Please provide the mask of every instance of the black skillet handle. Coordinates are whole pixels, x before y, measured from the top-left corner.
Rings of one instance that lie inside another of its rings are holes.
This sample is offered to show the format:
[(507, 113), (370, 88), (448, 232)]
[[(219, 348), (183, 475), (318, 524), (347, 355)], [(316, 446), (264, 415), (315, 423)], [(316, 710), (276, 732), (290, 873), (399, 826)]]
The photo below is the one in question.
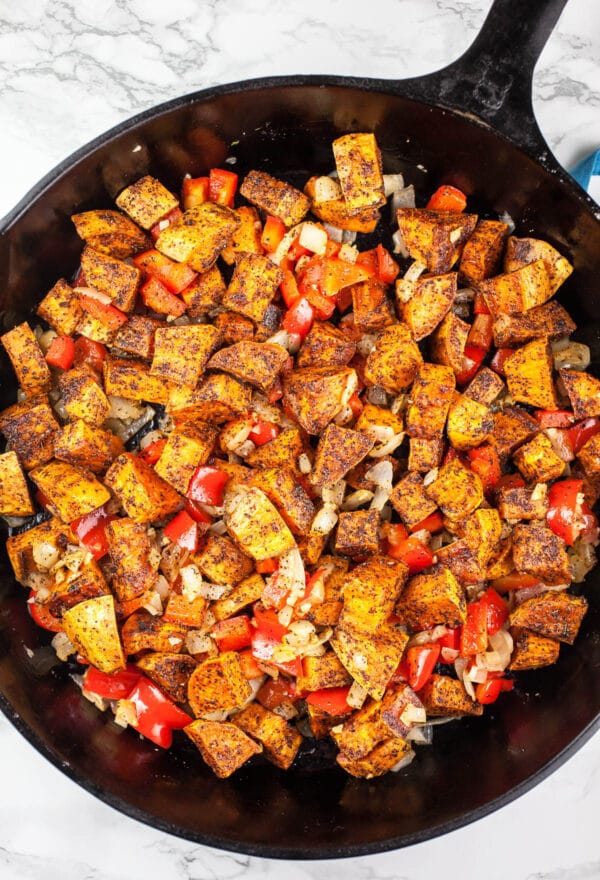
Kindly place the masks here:
[(400, 81), (399, 91), (409, 96), (477, 117), (504, 135), (545, 165), (548, 159), (548, 148), (535, 120), (532, 102), (532, 79), (535, 65), (568, 0), (495, 0), (481, 30), (473, 43), (460, 58), (448, 66), (428, 76)]

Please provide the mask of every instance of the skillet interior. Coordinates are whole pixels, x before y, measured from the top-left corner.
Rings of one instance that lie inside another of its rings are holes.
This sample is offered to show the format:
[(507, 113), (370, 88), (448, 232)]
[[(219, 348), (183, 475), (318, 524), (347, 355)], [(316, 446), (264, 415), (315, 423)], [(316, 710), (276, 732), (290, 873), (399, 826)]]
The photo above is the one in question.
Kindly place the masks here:
[[(284, 773), (265, 763), (244, 768), (228, 781), (215, 780), (182, 735), (179, 748), (165, 754), (130, 733), (120, 733), (83, 698), (62, 672), (42, 678), (33, 675), (24, 645), (34, 649), (41, 637), (25, 611), (22, 588), (15, 584), (3, 554), (1, 562), (0, 635), (0, 695), (2, 710), (41, 752), (85, 788), (126, 813), (169, 832), (224, 848), (277, 857), (318, 858), (362, 854), (414, 843), (481, 817), (537, 782), (592, 732), (600, 709), (600, 569), (589, 576), (584, 588), (591, 605), (575, 647), (563, 646), (557, 667), (520, 675), (517, 688), (481, 719), (469, 719), (436, 729), (434, 747), (421, 749), (410, 768), (371, 782), (354, 780), (337, 770), (327, 749), (307, 751), (292, 771)], [(30, 315), (36, 303), (58, 277), (72, 274), (82, 246), (68, 218), (72, 212), (109, 205), (119, 189), (148, 172), (175, 188), (186, 171), (196, 177), (234, 154), (239, 174), (258, 167), (300, 183), (313, 173), (332, 169), (331, 140), (347, 130), (373, 130), (382, 149), (385, 172), (402, 171), (423, 199), (440, 182), (453, 183), (474, 196), (469, 205), (486, 217), (507, 210), (517, 222), (517, 234), (535, 234), (552, 242), (575, 263), (576, 273), (565, 285), (562, 299), (581, 328), (576, 337), (591, 346), (593, 364), (600, 364), (600, 300), (595, 286), (600, 273), (600, 226), (582, 196), (559, 175), (545, 170), (494, 132), (464, 117), (383, 91), (384, 83), (362, 82), (351, 88), (332, 78), (295, 86), (282, 81), (253, 84), (243, 93), (228, 87), (174, 103), (129, 123), (82, 151), (42, 183), (27, 206), (18, 208), (7, 221), (0, 242), (0, 315), (5, 329)], [(13, 402), (17, 387), (5, 361), (0, 376), (0, 405)]]

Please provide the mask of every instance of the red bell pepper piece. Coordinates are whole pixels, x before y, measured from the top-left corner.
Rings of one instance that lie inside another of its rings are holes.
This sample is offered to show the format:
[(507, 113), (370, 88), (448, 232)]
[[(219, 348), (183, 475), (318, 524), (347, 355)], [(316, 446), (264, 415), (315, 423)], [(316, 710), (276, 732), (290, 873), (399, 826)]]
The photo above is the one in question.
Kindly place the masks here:
[(480, 291), (476, 291), (474, 299), (474, 314), (491, 314), (489, 309), (486, 303), (484, 296)]
[(184, 508), (192, 519), (199, 524), (206, 525), (210, 525), (213, 521), (212, 517), (203, 509), (199, 503), (191, 499), (186, 499)]
[(250, 648), (239, 652), (239, 658), (241, 666), (241, 670), (244, 677), (249, 680), (262, 677), (263, 673), (254, 657), (253, 657)]
[(388, 251), (379, 243), (376, 248), (377, 262), (377, 272), (379, 280), (385, 283), (389, 284), (394, 282), (400, 270), (399, 266)]
[(255, 568), (257, 573), (264, 574), (271, 574), (277, 571), (279, 567), (279, 562), (278, 558), (271, 558), (255, 562)]
[(141, 670), (129, 663), (125, 669), (111, 674), (104, 673), (90, 665), (84, 674), (83, 689), (109, 700), (117, 700), (127, 698), (142, 676)]
[(284, 223), (278, 218), (271, 215), (267, 216), (261, 237), (261, 244), (264, 250), (268, 253), (274, 253), (281, 242), (286, 232), (286, 228)]
[(485, 444), (477, 448), (468, 450), (468, 456), (470, 469), (479, 476), (482, 482), (485, 493), (490, 494), (495, 491), (501, 478), (501, 467), (499, 457), (496, 450), (493, 446)]
[(280, 623), (277, 614), (274, 610), (266, 608), (257, 602), (253, 609), (254, 619), (257, 629), (266, 636), (276, 642), (281, 642), (282, 638), (288, 631), (287, 627)]
[(508, 606), (494, 588), (490, 587), (484, 592), (479, 601), (485, 604), (487, 608), (487, 631), (488, 635), (493, 635), (500, 630), (508, 618)]
[(553, 532), (565, 541), (567, 545), (572, 546), (584, 527), (583, 515), (581, 506), (578, 502), (578, 497), (582, 492), (583, 480), (562, 480), (555, 483), (550, 487), (548, 498), (548, 509), (546, 517), (548, 525)]
[(502, 475), (498, 481), (496, 487), (497, 492), (503, 489), (507, 489), (524, 487), (526, 484), (522, 477), (516, 473), (511, 474)]
[(352, 412), (354, 418), (357, 418), (361, 413), (364, 407), (364, 406), (357, 392), (354, 392), (348, 401), (348, 405)]
[(84, 336), (80, 336), (74, 343), (74, 365), (77, 366), (83, 364), (87, 364), (97, 371), (102, 372), (104, 362), (107, 356), (107, 349), (103, 344), (90, 339)]
[(587, 504), (584, 501), (581, 506), (582, 510), (582, 518), (584, 525), (580, 535), (583, 541), (587, 543), (597, 543), (599, 535), (599, 526), (598, 519)]
[(467, 604), (467, 619), (461, 630), (460, 651), (461, 656), (468, 657), (486, 651), (488, 641), (487, 636), (487, 603), (478, 601)]
[(594, 436), (600, 432), (600, 419), (596, 417), (592, 417), (579, 422), (569, 429), (569, 437), (574, 454), (577, 455), (585, 443)]
[(155, 312), (176, 317), (180, 317), (186, 312), (186, 306), (184, 302), (176, 296), (169, 292), (163, 284), (156, 277), (152, 277), (144, 283), (140, 289), (140, 294), (143, 302), (146, 307)]
[(264, 685), (258, 691), (256, 699), (262, 706), (273, 711), (284, 702), (294, 702), (300, 698), (295, 684), (296, 683), (281, 675), (278, 679), (268, 678)]
[(209, 176), (209, 186), (210, 200), (223, 206), (232, 207), (238, 183), (238, 174), (224, 169), (210, 169)]
[(209, 177), (199, 177), (197, 178), (184, 178), (182, 185), (182, 201), (185, 212), (193, 207), (197, 206), (209, 200)]
[(505, 377), (504, 365), (507, 359), (514, 354), (514, 349), (506, 348), (501, 348), (497, 350), (490, 363), (490, 368), (502, 376)]
[(301, 297), (295, 276), (289, 269), (284, 269), (284, 278), (280, 285), (281, 294), (287, 308), (290, 309), (296, 304)]
[(267, 400), (269, 404), (273, 404), (277, 402), (282, 398), (283, 394), (283, 388), (281, 378), (277, 376), (274, 383), (269, 392)]
[(504, 593), (525, 588), (537, 586), (540, 582), (538, 579), (531, 575), (514, 571), (514, 572), (491, 581), (491, 586), (499, 593)]
[(194, 720), (182, 710), (157, 687), (153, 682), (142, 676), (129, 694), (126, 699), (134, 703), (137, 715), (136, 729), (144, 736), (163, 748), (169, 748), (172, 743), (172, 731), (176, 729), (183, 729)]
[(254, 606), (254, 620), (257, 626), (252, 635), (252, 653), (256, 660), (267, 662), (289, 675), (297, 677), (302, 671), (301, 659), (297, 658), (289, 662), (280, 662), (273, 659), (273, 654), (276, 647), (281, 644), (283, 636), (289, 631), (279, 622), (276, 611), (272, 609), (266, 609), (259, 604)]
[(198, 525), (197, 521), (193, 519), (186, 510), (182, 510), (164, 527), (164, 534), (172, 543), (176, 544), (180, 547), (193, 553), (197, 552), (199, 540)]
[(459, 386), (465, 386), (473, 379), (480, 367), (487, 353), (484, 349), (473, 346), (466, 346), (461, 370), (456, 375), (456, 381)]
[(248, 437), (256, 446), (261, 446), (271, 441), (279, 436), (280, 430), (278, 426), (268, 421), (259, 419), (255, 424), (251, 430)]
[(432, 674), (440, 654), (440, 644), (436, 642), (419, 645), (415, 645), (407, 649), (406, 656), (407, 670), (408, 674), (407, 678), (409, 686), (415, 691), (420, 690), (427, 682)]
[(151, 236), (155, 242), (162, 232), (171, 224), (182, 217), (182, 212), (180, 208), (176, 207), (171, 211), (162, 219), (153, 226), (150, 231)]
[(476, 314), (470, 329), (466, 344), (466, 350), (470, 347), (478, 348), (487, 353), (492, 346), (493, 338), (493, 316), (485, 314)]
[(75, 343), (71, 336), (58, 336), (53, 339), (45, 357), (47, 363), (51, 366), (64, 370), (70, 369), (73, 364), (75, 357)]
[(133, 257), (133, 263), (145, 272), (147, 276), (158, 279), (167, 289), (170, 293), (179, 294), (195, 280), (197, 273), (184, 263), (179, 263), (172, 260), (153, 248)]
[(447, 648), (458, 651), (460, 647), (460, 636), (461, 632), (460, 627), (455, 628), (447, 628), (447, 632), (437, 638), (437, 642), (440, 646), (440, 648)]
[(377, 277), (379, 270), (379, 260), (376, 247), (372, 249), (360, 252), (356, 260), (356, 264), (360, 265), (372, 276)]
[(335, 687), (317, 690), (307, 695), (305, 699), (307, 703), (333, 716), (339, 716), (347, 714), (354, 710), (347, 702), (347, 698), (350, 688), (348, 687)]
[(496, 678), (488, 678), (486, 681), (477, 685), (475, 689), (476, 700), (481, 704), (491, 704), (497, 700), (501, 692), (513, 690), (514, 685), (514, 681), (510, 679)]
[(204, 504), (220, 507), (223, 503), (223, 491), (226, 484), (229, 479), (229, 475), (215, 467), (201, 465), (197, 467), (191, 478), (186, 495), (191, 500)]
[(422, 530), (426, 530), (433, 534), (434, 533), (440, 531), (444, 528), (444, 523), (442, 514), (438, 511), (436, 511), (414, 526), (410, 531), (413, 533)]
[(389, 543), (387, 554), (393, 558), (404, 562), (408, 567), (410, 576), (417, 574), (434, 563), (434, 555), (428, 546), (414, 537), (410, 536), (396, 544)]
[(217, 622), (211, 629), (211, 635), (217, 643), (220, 652), (235, 651), (248, 647), (251, 643), (254, 630), (250, 623), (250, 618), (246, 615), (242, 614), (228, 619)]
[(156, 440), (149, 444), (138, 453), (139, 456), (146, 464), (153, 465), (157, 463), (167, 442), (167, 438), (163, 438)]
[(353, 305), (352, 291), (352, 287), (344, 287), (335, 296), (336, 307), (341, 314), (345, 312)]
[(322, 294), (328, 297), (338, 293), (342, 289), (349, 286), (367, 280), (372, 274), (363, 266), (357, 263), (351, 263), (336, 257), (324, 261), (324, 269), (321, 287)]
[(456, 213), (460, 213), (464, 211), (467, 203), (466, 195), (459, 189), (450, 185), (442, 185), (433, 193), (426, 206), (428, 210), (445, 211)]
[(57, 633), (62, 632), (63, 628), (62, 621), (52, 613), (47, 605), (38, 604), (35, 600), (35, 592), (32, 590), (27, 601), (28, 609), (31, 617), (38, 626), (46, 630)]
[(117, 308), (109, 304), (104, 303), (92, 296), (85, 294), (79, 294), (80, 305), (84, 311), (104, 324), (111, 330), (115, 331), (119, 329), (128, 319), (127, 315)]
[(336, 307), (336, 296), (327, 297), (316, 290), (308, 290), (305, 295), (309, 303), (314, 310), (315, 316), (318, 320), (325, 321), (331, 319)]
[(108, 515), (104, 507), (100, 507), (77, 519), (71, 523), (71, 529), (77, 536), (79, 540), (92, 554), (95, 560), (100, 560), (108, 551), (108, 539), (106, 533), (106, 527), (108, 523), (116, 519), (116, 515)]
[(541, 428), (569, 428), (574, 424), (575, 418), (572, 412), (564, 410), (534, 410), (534, 416)]
[(306, 298), (302, 297), (287, 311), (283, 318), (282, 325), (289, 333), (299, 335), (303, 340), (308, 333), (312, 325), (314, 318), (314, 310)]

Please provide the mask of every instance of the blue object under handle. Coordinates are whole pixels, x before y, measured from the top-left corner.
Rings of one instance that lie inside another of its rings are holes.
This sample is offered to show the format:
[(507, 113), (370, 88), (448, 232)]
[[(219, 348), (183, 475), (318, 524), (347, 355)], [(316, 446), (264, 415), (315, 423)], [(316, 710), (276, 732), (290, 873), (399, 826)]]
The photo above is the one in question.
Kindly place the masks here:
[(600, 175), (600, 150), (596, 150), (576, 165), (570, 172), (577, 182), (587, 191), (592, 177)]

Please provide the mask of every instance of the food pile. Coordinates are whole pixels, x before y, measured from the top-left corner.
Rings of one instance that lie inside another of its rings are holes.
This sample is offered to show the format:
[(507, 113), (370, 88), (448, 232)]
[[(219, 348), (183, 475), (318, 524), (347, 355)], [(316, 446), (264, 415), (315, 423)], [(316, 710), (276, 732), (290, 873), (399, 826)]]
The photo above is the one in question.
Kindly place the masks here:
[[(226, 778), (258, 752), (282, 769), (291, 767), (304, 737), (335, 740), (338, 764), (355, 777), (373, 777), (408, 764), (415, 744), (431, 743), (433, 723), (476, 714), (514, 686), (513, 672), (552, 664), (576, 636), (588, 603), (570, 588), (594, 566), (599, 524), (591, 509), (600, 494), (600, 381), (588, 374), (589, 350), (569, 339), (576, 326), (554, 296), (573, 268), (547, 241), (512, 236), (510, 219), (480, 219), (468, 211), (464, 193), (445, 184), (420, 208), (399, 174), (384, 175), (374, 134), (354, 132), (333, 141), (334, 173), (308, 179), (303, 192), (261, 170), (251, 170), (240, 183), (231, 169), (211, 169), (209, 177), (183, 178), (181, 199), (149, 175), (119, 193), (115, 210), (88, 210), (71, 218), (84, 246), (75, 278), (58, 280), (36, 309), (42, 324), (21, 323), (0, 338), (20, 383), (18, 401), (0, 414), (7, 449), (0, 457), (0, 512), (13, 528), (6, 546), (17, 580), (29, 590), (29, 611), (38, 625), (55, 633), (52, 644), (86, 697), (161, 747), (171, 746), (173, 730), (183, 729), (218, 776)], [(361, 235), (388, 234), (390, 247), (360, 248)]]

